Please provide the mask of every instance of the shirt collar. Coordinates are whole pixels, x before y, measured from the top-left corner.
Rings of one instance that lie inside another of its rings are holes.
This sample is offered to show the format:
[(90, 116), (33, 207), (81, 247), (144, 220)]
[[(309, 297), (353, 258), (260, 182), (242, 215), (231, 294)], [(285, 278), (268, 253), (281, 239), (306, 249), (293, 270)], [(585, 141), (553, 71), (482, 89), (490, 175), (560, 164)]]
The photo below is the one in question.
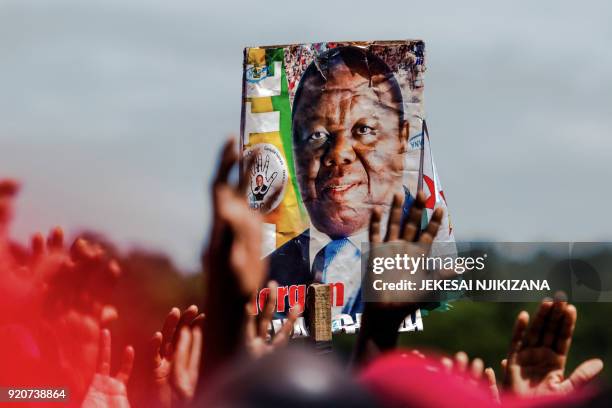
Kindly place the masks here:
[[(311, 222), (310, 229), (309, 256), (309, 265), (311, 269), (315, 258), (319, 251), (333, 240), (326, 234), (316, 229)], [(348, 240), (357, 248), (361, 250), (361, 243), (367, 243), (369, 238), (367, 227), (366, 229), (348, 237)]]

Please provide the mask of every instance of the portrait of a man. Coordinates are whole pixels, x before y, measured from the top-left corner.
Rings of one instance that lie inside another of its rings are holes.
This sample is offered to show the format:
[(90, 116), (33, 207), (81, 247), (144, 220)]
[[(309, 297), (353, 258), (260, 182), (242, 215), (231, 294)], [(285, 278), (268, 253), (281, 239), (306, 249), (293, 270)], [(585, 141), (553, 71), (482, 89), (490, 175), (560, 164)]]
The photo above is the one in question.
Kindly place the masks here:
[(306, 69), (296, 90), (292, 112), (293, 153), (296, 176), (302, 200), (310, 219), (310, 228), (269, 254), (270, 276), (281, 285), (344, 282), (344, 300), (343, 313), (354, 314), (360, 310), (360, 260), (361, 242), (367, 242), (370, 214), (374, 207), (388, 208), (394, 194), (403, 192), (406, 196), (405, 213), (411, 202), (410, 194), (402, 184), (405, 155), (409, 134), (409, 125), (404, 113), (404, 106), (401, 89), (392, 71), (381, 59), (365, 49), (353, 46), (344, 46), (330, 49), (319, 55)]

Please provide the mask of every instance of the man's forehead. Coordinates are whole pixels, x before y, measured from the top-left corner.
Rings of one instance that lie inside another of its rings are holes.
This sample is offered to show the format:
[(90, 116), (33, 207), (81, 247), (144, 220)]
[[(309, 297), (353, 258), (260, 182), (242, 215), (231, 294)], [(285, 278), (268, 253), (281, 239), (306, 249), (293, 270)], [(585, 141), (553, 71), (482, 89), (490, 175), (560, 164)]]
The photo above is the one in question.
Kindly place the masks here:
[(308, 99), (310, 103), (316, 103), (323, 100), (332, 100), (337, 102), (353, 100), (354, 101), (359, 101), (371, 99), (373, 101), (378, 99), (377, 93), (371, 87), (365, 86), (361, 86), (352, 88), (343, 87), (339, 86), (327, 87), (320, 89), (309, 91), (303, 95)]
[(306, 97), (309, 99), (318, 99), (322, 94), (339, 93), (370, 95), (384, 98), (388, 93), (390, 97), (391, 85), (390, 81), (380, 75), (375, 75), (372, 77), (366, 77), (359, 73), (355, 70), (351, 70), (344, 62), (338, 62), (329, 66), (324, 75), (321, 71), (317, 74), (312, 74), (302, 79), (302, 97)]
[(371, 80), (351, 70), (343, 63), (337, 63), (328, 69), (325, 75), (312, 75), (305, 79), (304, 87), (310, 90), (325, 89), (355, 89), (370, 85)]
[(319, 116), (323, 112), (334, 111), (346, 109), (355, 110), (372, 110), (372, 115), (376, 115), (376, 111), (379, 109), (389, 110), (398, 114), (398, 108), (392, 100), (392, 96), (371, 86), (367, 82), (356, 87), (349, 88), (341, 86), (325, 86), (325, 88), (309, 90), (303, 94), (300, 106), (296, 108), (309, 116)]
[(389, 87), (386, 83), (381, 83), (377, 85), (372, 85), (369, 80), (362, 77), (356, 77), (359, 78), (352, 81), (329, 81), (317, 84), (305, 84), (302, 91), (302, 99), (301, 104), (307, 101), (310, 104), (323, 100), (334, 100), (338, 101), (347, 100), (364, 100), (371, 99), (373, 103), (384, 100), (387, 104), (394, 98), (389, 91)]

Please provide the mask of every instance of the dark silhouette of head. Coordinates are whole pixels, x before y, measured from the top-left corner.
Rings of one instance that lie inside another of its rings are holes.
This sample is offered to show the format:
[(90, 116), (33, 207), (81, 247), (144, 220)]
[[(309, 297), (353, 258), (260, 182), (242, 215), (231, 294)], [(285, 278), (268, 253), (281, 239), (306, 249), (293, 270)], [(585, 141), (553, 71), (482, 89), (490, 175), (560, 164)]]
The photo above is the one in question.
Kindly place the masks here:
[(280, 350), (254, 361), (243, 358), (230, 365), (203, 397), (202, 403), (194, 406), (236, 407), (305, 407), (309, 408), (328, 407), (374, 407), (373, 399), (353, 381), (350, 373), (343, 369), (330, 357), (323, 357), (295, 346)]

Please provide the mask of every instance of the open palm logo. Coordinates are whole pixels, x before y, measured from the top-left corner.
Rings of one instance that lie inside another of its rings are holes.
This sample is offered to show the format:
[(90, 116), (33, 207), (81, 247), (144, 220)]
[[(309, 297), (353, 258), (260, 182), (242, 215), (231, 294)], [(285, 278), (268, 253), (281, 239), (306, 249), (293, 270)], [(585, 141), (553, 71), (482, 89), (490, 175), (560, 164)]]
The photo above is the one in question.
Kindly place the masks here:
[(261, 154), (255, 157), (255, 161), (251, 170), (252, 175), (251, 178), (251, 191), (256, 202), (257, 201), (263, 201), (265, 196), (274, 182), (279, 172), (275, 171), (269, 175), (270, 156), (266, 155), (264, 163)]
[(251, 208), (265, 214), (270, 212), (275, 209), (279, 205), (283, 198), (287, 180), (287, 168), (283, 157), (277, 147), (272, 144), (266, 143), (260, 143), (249, 148), (244, 151), (244, 157), (250, 164), (251, 168), (247, 174), (248, 194), (248, 201)]

